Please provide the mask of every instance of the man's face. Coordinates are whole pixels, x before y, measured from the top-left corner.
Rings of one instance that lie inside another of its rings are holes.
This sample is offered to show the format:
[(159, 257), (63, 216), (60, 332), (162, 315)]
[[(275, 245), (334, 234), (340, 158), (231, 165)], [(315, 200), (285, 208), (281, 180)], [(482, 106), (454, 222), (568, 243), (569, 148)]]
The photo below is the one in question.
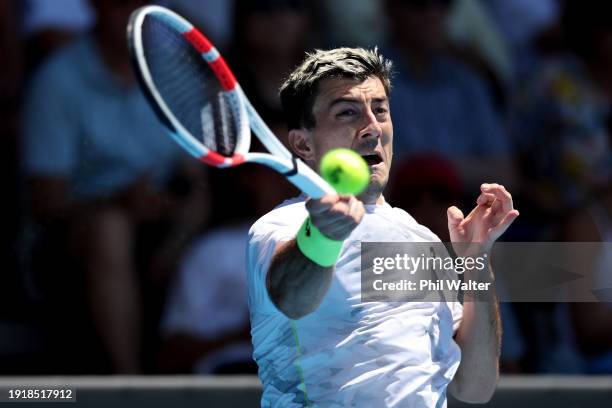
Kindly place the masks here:
[(389, 100), (382, 83), (377, 77), (371, 77), (362, 82), (341, 78), (326, 79), (319, 83), (318, 92), (313, 108), (313, 113), (316, 123), (313, 129), (306, 131), (306, 140), (312, 150), (306, 159), (313, 168), (318, 169), (322, 156), (328, 151), (335, 148), (350, 148), (360, 154), (367, 162), (371, 173), (369, 186), (361, 197), (366, 204), (376, 202), (387, 183), (392, 160), (392, 152), (393, 130), (389, 106)]

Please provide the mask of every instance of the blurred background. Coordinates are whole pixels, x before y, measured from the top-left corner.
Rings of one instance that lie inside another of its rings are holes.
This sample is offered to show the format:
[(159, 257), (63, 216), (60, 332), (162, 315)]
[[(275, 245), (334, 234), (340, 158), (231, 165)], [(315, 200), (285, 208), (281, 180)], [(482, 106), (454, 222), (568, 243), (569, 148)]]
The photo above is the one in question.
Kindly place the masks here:
[[(139, 0), (1, 0), (0, 5), (0, 135), (3, 172), (2, 284), (0, 290), (0, 375), (191, 374), (253, 374), (244, 273), (246, 234), (251, 223), (296, 192), (283, 178), (262, 167), (253, 166), (221, 171), (204, 167), (188, 157), (168, 140), (139, 90), (131, 71), (124, 31), (131, 10), (150, 2)], [(253, 104), (281, 140), (287, 135), (277, 94), (281, 81), (309, 49), (342, 46), (376, 46), (396, 64), (391, 103), (395, 143), (393, 175), (385, 195), (392, 205), (403, 208), (447, 241), (446, 208), (453, 203), (470, 211), (481, 182), (499, 182), (511, 191), (521, 215), (502, 239), (510, 241), (612, 241), (612, 110), (612, 2), (557, 0), (171, 0), (155, 2), (178, 11), (206, 33), (224, 54)], [(612, 374), (612, 309), (605, 303), (503, 303), (504, 334), (502, 369), (505, 374)], [(612, 255), (603, 253), (598, 274), (612, 274)]]

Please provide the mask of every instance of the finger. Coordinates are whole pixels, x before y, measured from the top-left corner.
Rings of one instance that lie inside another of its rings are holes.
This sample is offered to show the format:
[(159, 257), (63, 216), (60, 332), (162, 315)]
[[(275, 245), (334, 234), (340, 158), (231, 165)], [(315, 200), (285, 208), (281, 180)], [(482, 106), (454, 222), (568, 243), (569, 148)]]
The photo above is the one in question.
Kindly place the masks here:
[(338, 196), (338, 201), (342, 201), (347, 203), (353, 200), (356, 197), (353, 195), (342, 195)]
[(503, 203), (501, 200), (497, 199), (495, 199), (491, 206), (491, 209), (494, 214), (501, 213), (505, 214), (508, 211), (504, 212), (503, 211)]
[(306, 201), (306, 207), (308, 211), (311, 216), (322, 213), (329, 210), (335, 203), (339, 201), (338, 195), (328, 194), (319, 199), (313, 199), (311, 198)]
[(463, 221), (464, 217), (463, 213), (462, 212), (458, 207), (454, 206), (447, 208), (447, 210), (448, 226), (449, 230), (457, 228), (458, 225)]
[(492, 210), (495, 212), (500, 212), (504, 214), (512, 210), (513, 208), (513, 202), (510, 193), (506, 191), (504, 187), (499, 185), (495, 185), (494, 187), (488, 188), (483, 188), (483, 191), (491, 191), (487, 194), (492, 194), (496, 196), (496, 201), (492, 205)]
[(314, 225), (319, 229), (324, 228), (328, 225), (332, 224), (346, 217), (350, 216), (350, 203), (357, 200), (353, 196), (353, 200), (339, 200), (335, 203), (326, 211), (319, 213), (311, 214), (311, 218)]
[(349, 202), (349, 208), (348, 213), (352, 216), (362, 215), (365, 211), (365, 209), (362, 202), (358, 199), (356, 197), (352, 196), (352, 198)]
[(327, 217), (324, 221), (319, 224), (315, 224), (324, 235), (334, 239), (345, 239), (350, 233), (361, 221), (365, 212), (362, 202), (353, 197), (348, 203), (336, 203), (334, 207), (340, 207), (340, 204), (345, 204), (344, 208), (333, 216)]
[(312, 222), (319, 230), (323, 229), (340, 221), (344, 218), (346, 218), (346, 213), (342, 212), (343, 213), (337, 212), (321, 214), (319, 214), (311, 217)]
[(496, 183), (484, 183), (479, 187), (481, 187), (481, 191), (484, 190), (491, 190), (500, 187), (500, 185)]
[(511, 194), (507, 191), (503, 185), (495, 184), (497, 183), (487, 184), (486, 183), (481, 185), (481, 191), (484, 193), (488, 193), (493, 194), (501, 201), (502, 205), (502, 210), (505, 212), (511, 211), (513, 208), (513, 203)]
[(350, 210), (349, 214), (355, 219), (357, 223), (360, 223), (365, 213), (365, 208), (363, 202), (355, 198), (353, 206)]
[(495, 240), (504, 233), (514, 220), (519, 216), (519, 212), (516, 210), (510, 210), (505, 216), (501, 222), (491, 229), (491, 234)]
[(351, 220), (354, 224), (358, 224), (361, 220), (365, 212), (365, 210), (362, 202), (353, 196), (352, 196), (350, 200), (346, 203), (339, 202), (334, 205), (330, 211), (336, 213), (340, 215), (339, 219), (346, 218)]
[(491, 193), (481, 193), (478, 197), (476, 201), (477, 204), (483, 206), (491, 206), (491, 204), (495, 201), (496, 197), (496, 195)]
[(354, 213), (357, 205), (357, 199), (353, 197), (353, 198), (348, 200), (346, 203), (346, 216), (350, 216), (349, 217), (353, 216)]

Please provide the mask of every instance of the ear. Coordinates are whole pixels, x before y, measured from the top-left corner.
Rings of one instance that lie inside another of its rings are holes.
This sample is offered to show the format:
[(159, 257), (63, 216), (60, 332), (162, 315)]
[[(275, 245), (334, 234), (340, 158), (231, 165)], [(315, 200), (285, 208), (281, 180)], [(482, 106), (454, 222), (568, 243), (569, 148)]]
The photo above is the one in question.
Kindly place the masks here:
[(288, 138), (288, 142), (290, 147), (294, 154), (295, 154), (302, 159), (307, 163), (310, 163), (314, 161), (315, 154), (314, 153), (314, 149), (310, 132), (302, 128), (303, 129), (293, 129), (289, 131)]

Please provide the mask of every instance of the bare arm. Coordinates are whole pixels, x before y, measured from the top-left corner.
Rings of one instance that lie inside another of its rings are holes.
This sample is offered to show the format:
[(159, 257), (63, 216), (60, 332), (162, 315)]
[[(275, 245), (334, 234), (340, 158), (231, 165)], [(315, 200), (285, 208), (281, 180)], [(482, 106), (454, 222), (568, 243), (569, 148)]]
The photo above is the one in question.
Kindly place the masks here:
[(76, 217), (93, 209), (105, 206), (121, 207), (128, 212), (134, 220), (153, 219), (169, 212), (174, 214), (174, 224), (181, 228), (173, 235), (178, 236), (185, 236), (184, 229), (199, 225), (208, 212), (208, 194), (205, 173), (200, 172), (201, 166), (195, 166), (192, 162), (181, 163), (177, 171), (182, 177), (184, 184), (189, 184), (192, 188), (190, 193), (184, 197), (176, 197), (166, 191), (159, 192), (154, 187), (149, 175), (144, 173), (136, 180), (119, 191), (108, 197), (91, 199), (84, 201), (75, 201), (70, 193), (68, 177), (50, 176), (33, 176), (28, 180), (31, 199), (32, 213), (37, 220), (42, 222), (59, 220), (63, 221), (72, 220)]
[[(473, 403), (483, 403), (489, 401), (494, 393), (499, 376), (499, 361), (501, 342), (501, 329), (498, 304), (493, 284), (489, 290), (477, 293), (471, 292), (465, 292), (462, 322), (455, 336), (455, 340), (460, 347), (462, 352), (461, 363), (455, 376), (449, 387), (449, 391), (457, 398), (463, 401)], [(488, 283), (493, 281), (493, 275), (489, 268), (482, 271), (466, 271), (465, 279)]]
[(334, 267), (323, 268), (304, 256), (298, 248), (296, 240), (294, 239), (281, 245), (276, 252), (267, 275), (266, 284), (271, 299), (278, 309), (291, 319), (298, 319), (316, 310), (330, 287), (333, 275)]
[[(296, 240), (292, 240), (277, 247), (267, 274), (266, 285), (271, 300), (285, 315), (292, 319), (298, 319), (312, 312), (319, 306), (330, 287), (333, 275), (334, 267), (322, 267), (304, 256), (298, 248)], [(332, 239), (339, 240), (345, 240), (361, 220), (365, 211), (362, 203), (353, 196), (340, 197), (332, 195), (328, 195), (319, 200), (309, 199), (306, 204), (312, 223), (326, 236)]]
[[(501, 339), (500, 319), (497, 298), (492, 284), (487, 291), (465, 292), (463, 318), (455, 338), (462, 352), (461, 362), (454, 378), (449, 387), (449, 391), (457, 398), (466, 402), (483, 403), (490, 400), (495, 390), (499, 374), (499, 362)], [(512, 196), (501, 184), (481, 184), (481, 193), (476, 201), (477, 206), (465, 217), (457, 207), (448, 208), (448, 221), (450, 237), (458, 254), (469, 254), (489, 252), (493, 244), (506, 230), (519, 214), (513, 207)], [(464, 279), (491, 284), (494, 280), (494, 276), (490, 266), (482, 270), (474, 269), (465, 272)], [(454, 243), (468, 243), (467, 248)]]

